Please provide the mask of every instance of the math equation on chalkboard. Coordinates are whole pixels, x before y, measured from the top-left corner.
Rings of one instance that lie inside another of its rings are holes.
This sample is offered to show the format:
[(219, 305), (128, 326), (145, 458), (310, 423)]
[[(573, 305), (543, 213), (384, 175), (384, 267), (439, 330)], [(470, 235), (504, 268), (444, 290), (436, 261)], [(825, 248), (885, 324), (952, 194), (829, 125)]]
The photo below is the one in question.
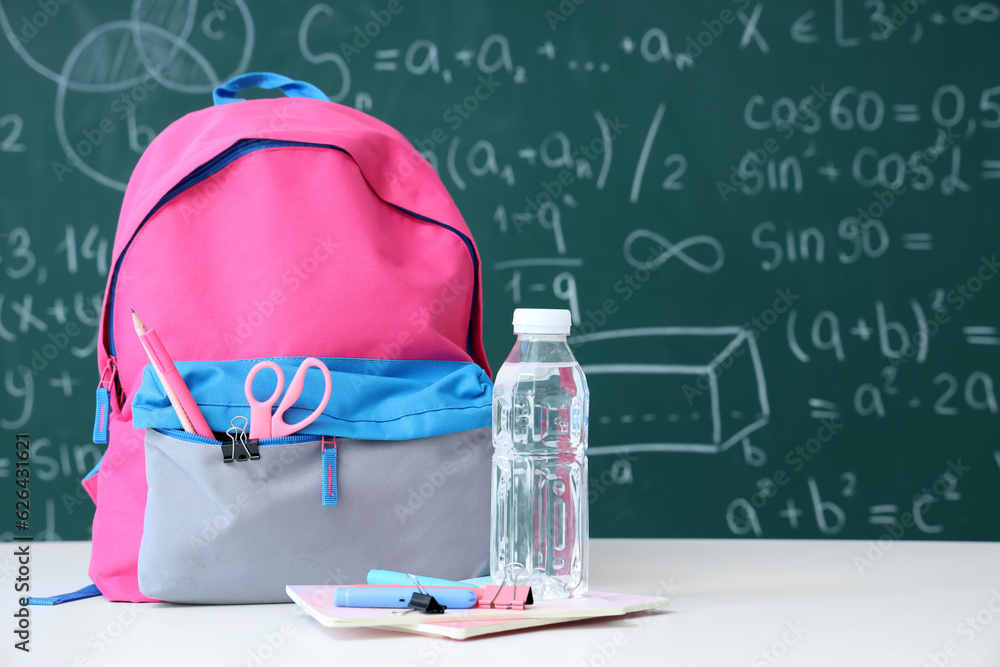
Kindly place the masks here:
[[(402, 0), (345, 3), (143, 0), (120, 7), (91, 2), (86, 13), (60, 3), (0, 7), (0, 26), (8, 39), (0, 53), (8, 94), (0, 103), (0, 165), (6, 185), (0, 207), (0, 427), (32, 433), (40, 539), (87, 538), (89, 514), (79, 481), (99, 461), (104, 448), (89, 442), (104, 291), (115, 257), (115, 225), (130, 175), (147, 147), (178, 117), (211, 105), (213, 88), (247, 70), (274, 71), (318, 85), (333, 100), (396, 126), (435, 170), (469, 223), (481, 256), (485, 345), (495, 371), (511, 344), (510, 312), (517, 307), (566, 308), (574, 322), (570, 343), (592, 387), (589, 441), (592, 529), (595, 535), (937, 539), (1000, 539), (1000, 526), (987, 508), (1000, 504), (1000, 73), (1000, 2), (716, 0), (678, 5), (604, 0), (421, 3)], [(0, 453), (0, 477), (11, 478), (13, 461)]]

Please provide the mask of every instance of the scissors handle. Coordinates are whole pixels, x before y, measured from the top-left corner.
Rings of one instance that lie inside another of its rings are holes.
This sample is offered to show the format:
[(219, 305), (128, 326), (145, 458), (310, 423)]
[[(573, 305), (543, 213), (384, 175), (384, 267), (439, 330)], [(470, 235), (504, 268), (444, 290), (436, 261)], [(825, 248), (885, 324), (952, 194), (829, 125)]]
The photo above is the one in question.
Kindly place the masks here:
[[(282, 369), (275, 362), (268, 360), (263, 360), (254, 365), (248, 374), (245, 383), (245, 394), (249, 404), (250, 412), (250, 437), (256, 439), (268, 438), (272, 437), (271, 410), (284, 388), (284, 375)], [(252, 387), (254, 380), (258, 373), (262, 368), (270, 368), (276, 375), (276, 384), (272, 395), (264, 401), (257, 401), (254, 396)]]
[[(317, 358), (309, 357), (301, 363), (291, 381), (287, 391), (271, 421), (271, 437), (280, 437), (289, 435), (304, 428), (315, 420), (323, 411), (327, 405), (331, 395), (332, 387), (332, 379), (328, 367)], [(325, 386), (324, 395), (313, 412), (298, 422), (289, 425), (284, 419), (284, 414), (299, 398), (302, 392), (307, 370), (312, 367), (317, 368), (323, 375)]]

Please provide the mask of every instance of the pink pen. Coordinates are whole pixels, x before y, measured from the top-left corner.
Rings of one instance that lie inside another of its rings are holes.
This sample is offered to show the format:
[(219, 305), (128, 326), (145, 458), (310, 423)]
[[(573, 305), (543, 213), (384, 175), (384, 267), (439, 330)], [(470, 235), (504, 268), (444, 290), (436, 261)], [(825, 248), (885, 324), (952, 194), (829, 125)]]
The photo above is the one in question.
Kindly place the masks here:
[(134, 326), (141, 342), (150, 360), (185, 431), (193, 433), (215, 440), (214, 436), (192, 395), (176, 368), (175, 364), (154, 330), (148, 329), (133, 309), (132, 314)]

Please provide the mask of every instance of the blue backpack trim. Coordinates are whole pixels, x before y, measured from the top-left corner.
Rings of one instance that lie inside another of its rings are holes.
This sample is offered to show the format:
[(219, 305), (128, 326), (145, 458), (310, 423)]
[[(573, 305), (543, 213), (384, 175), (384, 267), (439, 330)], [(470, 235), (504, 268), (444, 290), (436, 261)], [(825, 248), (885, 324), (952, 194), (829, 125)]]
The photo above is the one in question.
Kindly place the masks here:
[[(482, 368), (473, 362), (373, 360), (340, 358), (320, 358), (330, 370), (333, 388), (328, 404), (316, 420), (297, 433), (304, 435), (334, 435), (347, 438), (382, 440), (407, 440), (487, 427), (491, 425), (492, 384)], [(224, 433), (235, 416), (249, 417), (249, 406), (243, 389), (249, 370), (261, 359), (222, 361), (176, 361), (176, 366), (211, 428)], [(133, 398), (132, 411), (135, 428), (181, 429), (181, 425), (151, 365), (146, 364), (140, 389)], [(322, 396), (323, 385), (317, 372), (314, 377), (307, 376), (301, 396), (285, 415), (287, 423), (294, 423), (312, 412)], [(287, 379), (293, 376), (303, 357), (270, 358), (281, 367)], [(274, 386), (264, 384), (263, 375), (256, 391), (263, 392)]]

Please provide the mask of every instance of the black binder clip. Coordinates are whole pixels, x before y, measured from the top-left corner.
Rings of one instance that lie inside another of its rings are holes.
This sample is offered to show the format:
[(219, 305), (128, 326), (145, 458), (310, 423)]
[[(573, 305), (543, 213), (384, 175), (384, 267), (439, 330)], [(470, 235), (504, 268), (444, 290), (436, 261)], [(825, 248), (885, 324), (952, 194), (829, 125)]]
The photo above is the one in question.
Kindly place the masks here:
[(406, 610), (396, 611), (393, 615), (402, 615), (417, 611), (429, 614), (443, 614), (448, 607), (442, 605), (431, 595), (426, 590), (412, 574), (406, 575), (413, 583), (419, 592), (412, 594)]
[[(239, 415), (231, 420), (231, 427), (226, 432), (230, 439), (230, 443), (222, 442), (223, 462), (255, 460), (260, 458), (258, 443), (258, 439), (248, 439), (246, 428), (250, 422), (244, 417)], [(242, 424), (236, 425), (237, 420), (242, 420)]]
[(411, 598), (408, 604), (408, 609), (418, 611), (429, 614), (443, 614), (447, 607), (441, 605), (433, 596), (425, 593), (414, 593)]

